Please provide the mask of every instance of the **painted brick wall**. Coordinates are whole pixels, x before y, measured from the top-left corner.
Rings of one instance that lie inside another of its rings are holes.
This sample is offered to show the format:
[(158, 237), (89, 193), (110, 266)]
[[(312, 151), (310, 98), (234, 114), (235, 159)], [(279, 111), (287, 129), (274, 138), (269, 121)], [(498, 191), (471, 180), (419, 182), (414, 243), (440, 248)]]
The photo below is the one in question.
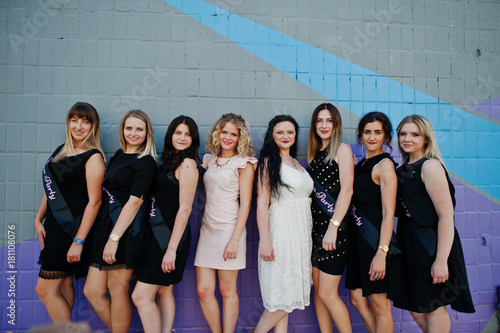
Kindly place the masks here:
[[(456, 225), (462, 239), (469, 278), (477, 313), (464, 315), (450, 310), (453, 332), (495, 332), (496, 287), (500, 284), (500, 179), (497, 174), (500, 152), (496, 144), (500, 138), (500, 25), (500, 5), (498, 1), (370, 0), (335, 1), (279, 0), (272, 1), (214, 0), (0, 0), (0, 212), (0, 331), (26, 331), (32, 326), (50, 322), (45, 309), (34, 293), (38, 270), (39, 243), (35, 238), (33, 219), (43, 192), (39, 175), (42, 166), (54, 148), (63, 142), (65, 114), (75, 101), (88, 101), (98, 109), (103, 123), (103, 147), (109, 156), (118, 148), (117, 125), (125, 112), (133, 108), (144, 109), (153, 120), (159, 151), (170, 120), (181, 113), (193, 117), (200, 126), (202, 138), (220, 114), (231, 112), (240, 113), (249, 121), (255, 146), (260, 147), (267, 123), (275, 114), (285, 113), (293, 115), (301, 126), (299, 151), (304, 158), (307, 141), (307, 128), (311, 112), (318, 103), (330, 100), (339, 106), (343, 118), (345, 141), (356, 149), (353, 130), (363, 113), (375, 110), (386, 112), (395, 126), (403, 116), (416, 112), (428, 116), (435, 126), (440, 146), (457, 188)], [(184, 281), (174, 288), (177, 300), (176, 331), (208, 332), (196, 293), (193, 260), (203, 207), (203, 196), (200, 192), (192, 216), (193, 244)], [(241, 272), (239, 279), (241, 306), (237, 330), (245, 332), (255, 325), (262, 311), (256, 261), (258, 236), (254, 208), (248, 221), (247, 269)], [(77, 300), (74, 311), (75, 320), (90, 322), (95, 331), (105, 328), (81, 293), (84, 281), (77, 281)], [(318, 332), (314, 310), (312, 306), (291, 315), (289, 332)], [(394, 309), (395, 331), (419, 332), (408, 313)], [(355, 333), (365, 331), (360, 316), (352, 306), (348, 305)], [(132, 331), (141, 331), (140, 321), (135, 311)], [(348, 292), (342, 288), (341, 295), (348, 304)], [(9, 323), (11, 313), (15, 313), (15, 326)], [(12, 256), (15, 248), (15, 264), (10, 268)], [(15, 312), (8, 308), (15, 300)]]

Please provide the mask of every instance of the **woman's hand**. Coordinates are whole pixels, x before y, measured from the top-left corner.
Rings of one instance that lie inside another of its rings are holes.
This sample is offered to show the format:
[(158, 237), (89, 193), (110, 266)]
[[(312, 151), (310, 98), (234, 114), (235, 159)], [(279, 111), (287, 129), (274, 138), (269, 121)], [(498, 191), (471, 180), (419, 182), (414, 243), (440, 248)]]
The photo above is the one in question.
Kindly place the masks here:
[(74, 242), (72, 242), (72, 244), (69, 249), (67, 255), (67, 260), (69, 263), (73, 263), (77, 262), (81, 260), (81, 255), (83, 247), (83, 244), (79, 245)]
[(232, 240), (230, 240), (226, 246), (224, 252), (224, 261), (226, 261), (228, 259), (236, 259), (238, 253), (239, 243), (239, 242)]
[(46, 232), (44, 226), (41, 222), (42, 221), (35, 220), (35, 229), (41, 245), (41, 248), (43, 251), (44, 247), (44, 240), (46, 236)]
[(116, 261), (116, 253), (118, 246), (118, 242), (113, 241), (110, 239), (108, 239), (103, 252), (103, 260), (107, 263), (111, 265), (115, 263)]
[(370, 265), (370, 269), (368, 273), (370, 276), (370, 281), (372, 281), (381, 280), (385, 278), (386, 268), (386, 260), (387, 254), (379, 250), (378, 250), (375, 256), (374, 256)]
[(259, 245), (259, 257), (265, 261), (274, 261), (275, 259), (275, 255), (273, 247), (270, 241), (266, 241), (264, 242), (260, 242)]
[(333, 226), (334, 225), (330, 225), (327, 230), (323, 238), (322, 245), (323, 249), (327, 251), (331, 251), (336, 249), (336, 243), (338, 228)]
[(431, 268), (431, 275), (433, 278), (433, 284), (443, 283), (447, 281), (449, 277), (449, 274), (447, 262), (436, 259), (433, 264)]
[(164, 273), (169, 273), (175, 269), (176, 253), (172, 251), (167, 249), (167, 250), (164, 255), (162, 260), (162, 264), (161, 268)]

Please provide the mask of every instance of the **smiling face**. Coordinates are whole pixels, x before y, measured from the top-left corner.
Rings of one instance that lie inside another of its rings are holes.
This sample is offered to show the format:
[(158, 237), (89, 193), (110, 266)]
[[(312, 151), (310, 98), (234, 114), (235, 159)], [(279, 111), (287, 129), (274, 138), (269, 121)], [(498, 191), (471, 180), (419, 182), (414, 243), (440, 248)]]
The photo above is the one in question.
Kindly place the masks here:
[(221, 150), (226, 151), (234, 151), (238, 143), (239, 138), (240, 134), (238, 127), (234, 124), (230, 122), (226, 122), (226, 123), (222, 128), (219, 134), (219, 139)]
[(80, 118), (75, 116), (71, 118), (69, 124), (71, 136), (74, 141), (74, 145), (77, 146), (81, 145), (82, 143), (88, 136), (91, 132), (92, 126), (91, 122), (85, 118)]
[(295, 127), (293, 123), (289, 121), (284, 121), (276, 124), (273, 130), (273, 138), (276, 144), (282, 153), (288, 154), (290, 149), (295, 142), (296, 136), (296, 131)]
[(361, 139), (366, 149), (367, 157), (374, 156), (384, 152), (383, 151), (382, 146), (386, 140), (382, 122), (378, 121), (373, 121), (375, 122), (370, 122), (366, 124), (361, 135)]
[(426, 138), (421, 132), (418, 126), (414, 122), (409, 122), (402, 126), (398, 136), (399, 144), (402, 150), (406, 153), (410, 155), (416, 155), (414, 156), (424, 155), (426, 149), (425, 144)]
[(126, 153), (133, 153), (138, 152), (141, 146), (144, 142), (147, 134), (146, 123), (138, 118), (131, 116), (125, 120), (123, 131), (123, 136), (125, 140), (126, 144)]
[(189, 128), (186, 124), (182, 123), (176, 127), (176, 128), (172, 136), (172, 144), (176, 152), (178, 152), (186, 149), (190, 147), (192, 143), (192, 137)]
[(334, 123), (333, 118), (329, 110), (325, 109), (318, 113), (316, 120), (316, 132), (322, 141), (322, 146), (324, 147), (329, 145), (333, 133)]

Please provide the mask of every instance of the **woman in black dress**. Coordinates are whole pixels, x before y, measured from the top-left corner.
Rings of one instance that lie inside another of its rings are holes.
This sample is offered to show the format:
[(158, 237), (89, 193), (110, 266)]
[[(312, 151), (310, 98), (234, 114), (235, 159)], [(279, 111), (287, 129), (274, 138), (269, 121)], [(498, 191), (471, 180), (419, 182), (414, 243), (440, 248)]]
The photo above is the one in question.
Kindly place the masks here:
[(432, 126), (428, 119), (419, 115), (411, 115), (403, 119), (397, 129), (399, 144), (404, 164), (397, 169), (398, 185), (398, 202), (402, 211), (398, 216), (397, 237), (403, 253), (402, 269), (403, 297), (392, 302), (396, 307), (409, 310), (414, 319), (424, 332), (450, 332), (450, 319), (445, 305), (451, 304), (451, 308), (457, 311), (469, 313), (475, 312), (471, 297), (460, 238), (454, 226), (454, 188), (450, 180), (438, 147)]
[(143, 205), (145, 199), (149, 197), (149, 189), (156, 172), (156, 152), (152, 125), (150, 119), (143, 111), (133, 110), (126, 113), (122, 119), (120, 126), (120, 143), (121, 147), (110, 160), (107, 170), (103, 194), (103, 203), (96, 224), (94, 239), (91, 250), (91, 265), (84, 289), (84, 293), (99, 316), (112, 332), (128, 332), (132, 314), (132, 304), (129, 294), (129, 288), (132, 272), (142, 257), (146, 213), (146, 209)]
[(146, 239), (142, 262), (137, 272), (138, 281), (132, 295), (132, 299), (137, 307), (145, 332), (172, 332), (175, 314), (175, 301), (173, 293), (173, 285), (181, 281), (186, 263), (188, 258), (191, 241), (191, 232), (188, 222), (198, 182), (199, 174), (198, 164), (201, 162), (198, 156), (198, 150), (200, 143), (198, 128), (194, 120), (186, 116), (180, 116), (171, 121), (165, 136), (164, 147), (161, 159), (163, 164), (159, 167), (152, 188), (152, 199), (149, 222), (146, 227)]
[(362, 117), (357, 128), (357, 142), (362, 144), (367, 155), (355, 166), (354, 187), (351, 210), (352, 214), (352, 246), (346, 276), (346, 288), (350, 289), (351, 302), (358, 309), (369, 332), (392, 332), (394, 327), (390, 302), (388, 295), (393, 296), (391, 287), (396, 285), (391, 272), (392, 257), (388, 257), (390, 244), (393, 233), (397, 186), (397, 179), (395, 171), (395, 163), (388, 153), (384, 152), (384, 148), (391, 148), (390, 144), (392, 139), (392, 126), (386, 115), (380, 112), (371, 112)]
[(78, 278), (87, 275), (87, 244), (84, 243), (98, 213), (101, 202), (101, 184), (104, 178), (105, 168), (100, 138), (101, 134), (100, 121), (98, 114), (94, 107), (87, 103), (79, 102), (72, 106), (67, 115), (65, 144), (58, 147), (46, 164), (43, 173), (45, 193), (35, 219), (35, 227), (42, 249), (40, 256), (41, 267), (36, 287), (36, 293), (45, 306), (53, 322), (66, 322), (72, 320), (71, 314), (75, 297), (73, 277)]
[[(312, 203), (313, 228), (312, 233), (313, 246), (312, 255), (312, 271), (314, 287), (314, 301), (319, 325), (322, 332), (332, 332), (332, 318), (339, 332), (351, 332), (349, 313), (338, 292), (339, 283), (348, 257), (350, 245), (350, 239), (347, 227), (347, 213), (353, 191), (354, 168), (352, 151), (349, 145), (342, 143), (342, 123), (340, 114), (336, 107), (329, 103), (318, 105), (312, 114), (307, 155), (309, 164), (308, 171), (315, 182)], [(327, 200), (326, 206), (321, 204), (323, 200)]]

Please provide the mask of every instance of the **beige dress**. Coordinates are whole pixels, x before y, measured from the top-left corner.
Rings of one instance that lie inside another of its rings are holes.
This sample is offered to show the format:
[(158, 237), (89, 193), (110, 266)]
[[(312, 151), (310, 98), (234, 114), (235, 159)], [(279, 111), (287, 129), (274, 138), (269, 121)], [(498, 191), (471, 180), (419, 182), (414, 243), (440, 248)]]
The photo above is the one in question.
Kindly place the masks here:
[(256, 165), (257, 159), (253, 157), (241, 157), (239, 154), (230, 158), (219, 158), (217, 163), (223, 167), (215, 166), (216, 155), (210, 154), (204, 155), (203, 165), (207, 170), (203, 179), (206, 192), (206, 202), (194, 264), (196, 266), (224, 270), (237, 270), (246, 268), (246, 228), (243, 232), (239, 244), (237, 258), (225, 261), (223, 257), (225, 248), (231, 237), (235, 229), (239, 208), (239, 173), (238, 169), (243, 168), (249, 163)]

